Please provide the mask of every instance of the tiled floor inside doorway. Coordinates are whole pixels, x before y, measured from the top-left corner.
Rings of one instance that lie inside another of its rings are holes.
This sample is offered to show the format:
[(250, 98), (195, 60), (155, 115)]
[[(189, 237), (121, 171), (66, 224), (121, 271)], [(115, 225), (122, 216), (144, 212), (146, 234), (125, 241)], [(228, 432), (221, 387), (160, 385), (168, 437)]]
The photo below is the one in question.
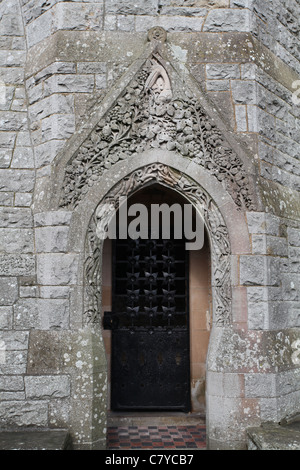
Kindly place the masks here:
[(155, 449), (187, 449), (202, 450), (206, 448), (206, 429), (204, 421), (201, 417), (186, 415), (174, 414), (157, 416), (144, 414), (145, 415), (133, 415), (111, 414), (109, 418), (108, 435), (108, 450), (125, 450), (134, 449), (138, 450)]

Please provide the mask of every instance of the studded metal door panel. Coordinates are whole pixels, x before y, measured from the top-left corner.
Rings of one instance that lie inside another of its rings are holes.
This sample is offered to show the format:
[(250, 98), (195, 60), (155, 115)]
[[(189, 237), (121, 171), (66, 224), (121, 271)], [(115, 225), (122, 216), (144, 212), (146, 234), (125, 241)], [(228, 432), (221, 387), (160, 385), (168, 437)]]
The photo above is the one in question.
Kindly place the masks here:
[(183, 240), (117, 240), (114, 247), (113, 268), (113, 311), (106, 323), (112, 330), (111, 406), (113, 410), (156, 409), (183, 410), (187, 412), (190, 408), (189, 333), (188, 316), (188, 264)]

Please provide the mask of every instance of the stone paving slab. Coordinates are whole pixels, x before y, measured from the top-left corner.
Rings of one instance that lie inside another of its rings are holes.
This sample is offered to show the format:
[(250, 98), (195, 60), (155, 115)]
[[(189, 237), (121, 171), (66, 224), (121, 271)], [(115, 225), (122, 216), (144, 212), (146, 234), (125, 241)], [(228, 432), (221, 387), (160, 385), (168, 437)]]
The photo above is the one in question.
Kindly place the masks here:
[(248, 438), (248, 450), (300, 450), (300, 431), (299, 426), (294, 425), (288, 426), (282, 426), (278, 424), (272, 424), (270, 423), (257, 428), (251, 428), (247, 430)]
[(71, 437), (67, 431), (27, 431), (5, 432), (0, 432), (0, 450), (71, 450), (72, 446)]

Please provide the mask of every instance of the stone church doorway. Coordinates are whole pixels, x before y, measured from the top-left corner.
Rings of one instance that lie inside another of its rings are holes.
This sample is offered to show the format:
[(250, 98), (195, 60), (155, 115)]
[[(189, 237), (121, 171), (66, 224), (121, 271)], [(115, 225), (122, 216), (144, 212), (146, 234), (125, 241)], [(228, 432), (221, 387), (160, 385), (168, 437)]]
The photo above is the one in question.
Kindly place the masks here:
[[(102, 286), (103, 334), (108, 362), (108, 379), (110, 390), (110, 410), (115, 411), (156, 411), (205, 412), (206, 359), (212, 315), (211, 301), (210, 256), (209, 243), (206, 235), (201, 249), (187, 251), (185, 238), (179, 239), (174, 227), (178, 222), (175, 208), (183, 207), (188, 201), (177, 192), (156, 183), (140, 190), (129, 198), (128, 208), (140, 203), (149, 210), (154, 205), (166, 204), (175, 211), (170, 211), (170, 237), (164, 239), (162, 233), (156, 234), (153, 239), (150, 232), (148, 237), (135, 239), (119, 237), (115, 240), (106, 239), (103, 248), (103, 273)], [(195, 229), (195, 212), (193, 218), (193, 228)]]

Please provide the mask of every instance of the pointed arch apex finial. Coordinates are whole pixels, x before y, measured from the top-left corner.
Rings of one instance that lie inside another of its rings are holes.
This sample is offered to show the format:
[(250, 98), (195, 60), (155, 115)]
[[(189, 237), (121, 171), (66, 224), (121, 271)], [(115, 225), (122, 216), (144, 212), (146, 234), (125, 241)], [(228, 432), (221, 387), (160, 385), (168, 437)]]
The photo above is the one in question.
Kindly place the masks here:
[(156, 27), (152, 27), (148, 32), (148, 36), (147, 36), (149, 41), (152, 42), (156, 41), (162, 43), (166, 42), (167, 37), (167, 33), (165, 29), (159, 26), (154, 26)]

